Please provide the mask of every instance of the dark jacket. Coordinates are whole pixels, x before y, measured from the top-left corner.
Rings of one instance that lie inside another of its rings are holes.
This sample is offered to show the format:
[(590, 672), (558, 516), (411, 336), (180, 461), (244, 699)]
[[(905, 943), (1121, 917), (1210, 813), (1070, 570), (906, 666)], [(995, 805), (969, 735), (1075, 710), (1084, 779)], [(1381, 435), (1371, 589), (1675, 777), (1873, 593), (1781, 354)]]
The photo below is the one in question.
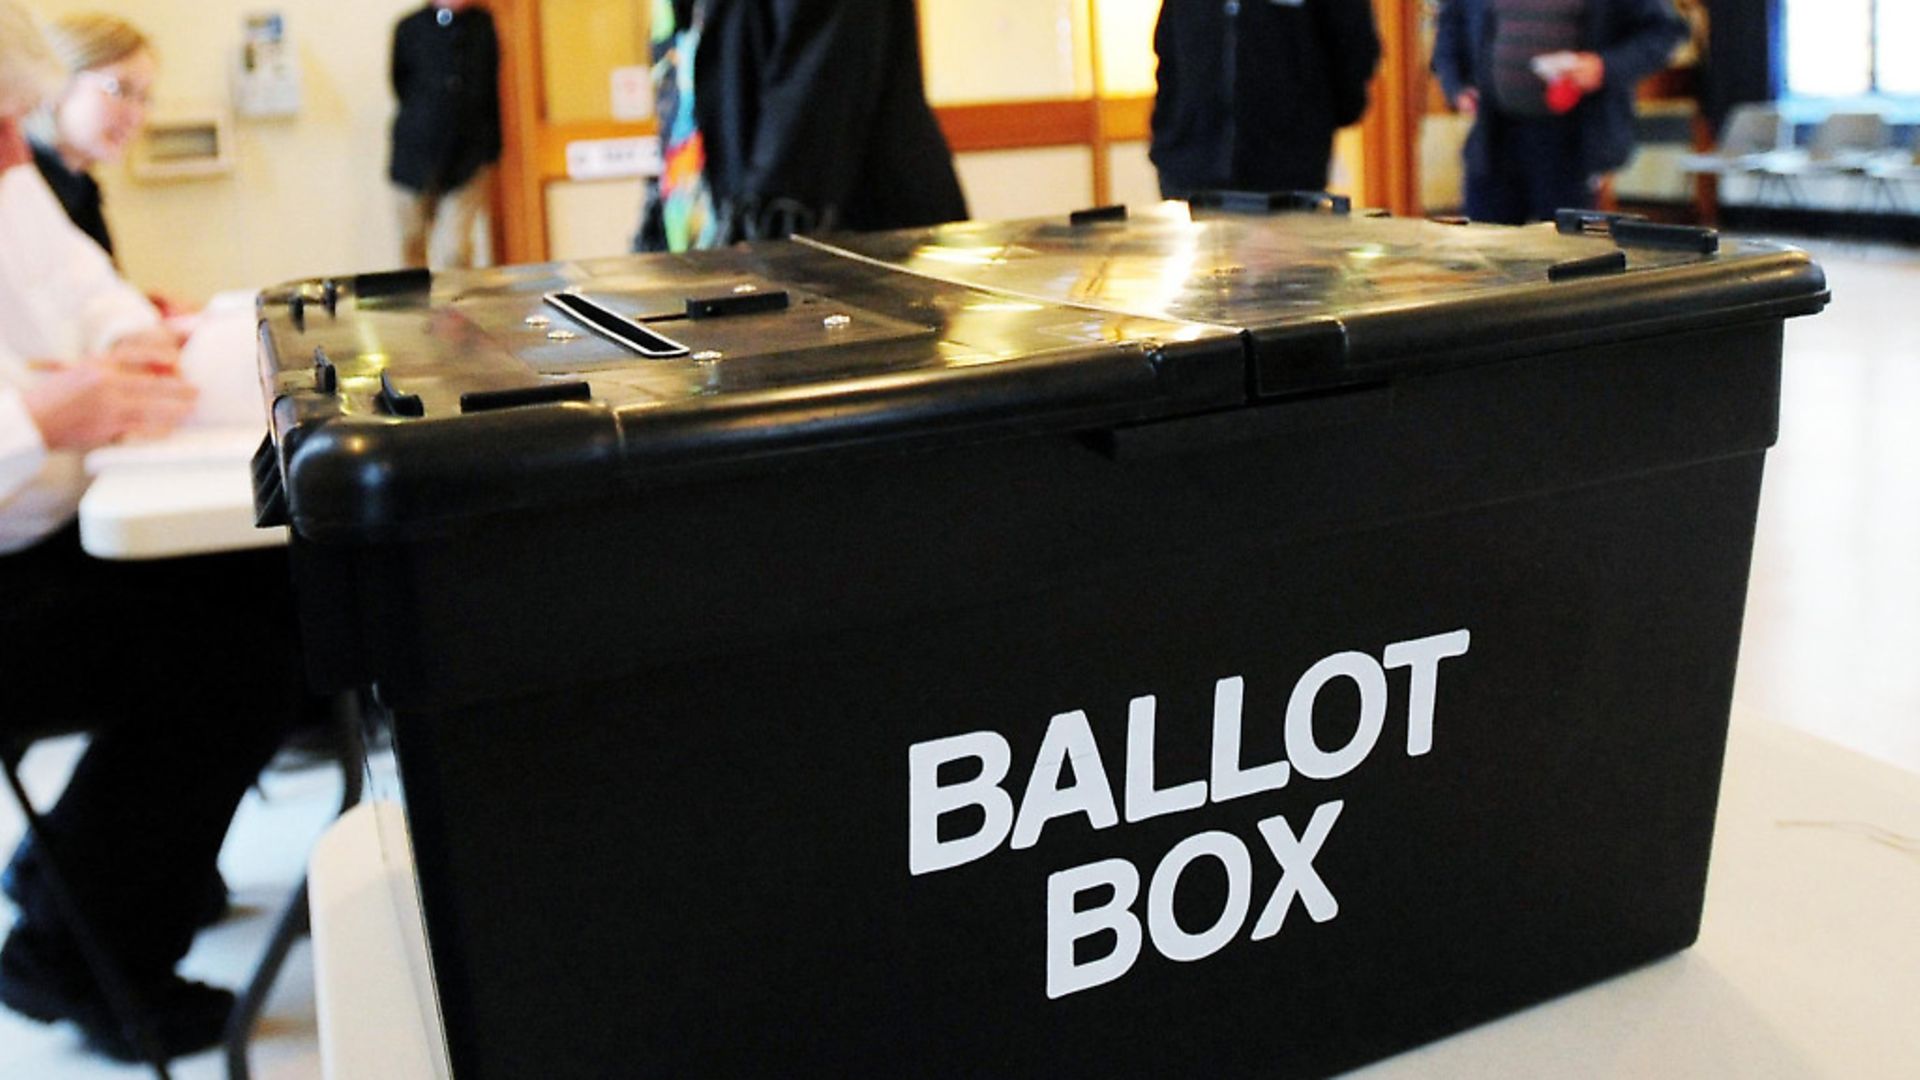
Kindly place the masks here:
[(394, 29), (390, 79), (400, 106), (393, 125), (389, 177), (396, 183), (416, 191), (449, 191), (465, 183), (482, 168), (498, 160), (502, 147), (498, 81), (498, 42), (491, 14), (483, 8), (472, 7), (452, 16), (447, 26), (439, 24), (437, 9), (428, 6), (403, 18)]
[(1269, 190), (1325, 188), (1335, 130), (1360, 120), (1367, 106), (1367, 85), (1381, 53), (1369, 0), (1164, 0), (1154, 34), (1158, 86), (1152, 116), (1151, 157), (1159, 172), (1162, 189), (1172, 196), (1210, 188)]
[[(1639, 82), (1664, 68), (1672, 51), (1687, 34), (1686, 25), (1673, 12), (1670, 0), (1587, 0), (1579, 49), (1601, 55), (1605, 68), (1603, 88), (1581, 101), (1569, 115), (1579, 123), (1582, 165), (1588, 176), (1613, 172), (1628, 163), (1634, 146), (1634, 93)], [(1442, 0), (1437, 23), (1432, 67), (1450, 103), (1467, 88), (1482, 89), (1483, 103), (1465, 148), (1469, 170), (1491, 170), (1489, 126), (1501, 121), (1482, 88), (1492, 85), (1493, 6), (1490, 0)]]
[(57, 151), (34, 142), (32, 148), (34, 164), (74, 225), (96, 242), (112, 257), (113, 245), (104, 213), (101, 189), (93, 177), (85, 171), (75, 172), (68, 167)]
[(881, 230), (964, 219), (967, 212), (947, 143), (925, 98), (915, 0), (702, 0), (706, 17), (695, 65), (695, 107), (707, 154), (706, 175), (720, 215), (730, 221), (729, 238), (756, 238), (819, 229)]

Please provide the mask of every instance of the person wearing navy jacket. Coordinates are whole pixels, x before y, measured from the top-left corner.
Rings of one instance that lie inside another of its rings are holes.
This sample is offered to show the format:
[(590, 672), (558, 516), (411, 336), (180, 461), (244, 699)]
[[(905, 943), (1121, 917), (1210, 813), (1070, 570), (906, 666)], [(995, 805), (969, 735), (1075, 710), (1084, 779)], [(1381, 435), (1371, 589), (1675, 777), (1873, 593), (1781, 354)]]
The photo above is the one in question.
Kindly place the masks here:
[(477, 261), (472, 241), (477, 220), (488, 212), (493, 167), (502, 154), (503, 143), (498, 92), (499, 50), (495, 22), (480, 0), (432, 0), (395, 24), (389, 77), (399, 106), (392, 127), (389, 177), (397, 189), (404, 260), (408, 266), (467, 267)]
[(1438, 14), (1432, 68), (1453, 108), (1475, 119), (1465, 147), (1465, 213), (1473, 220), (1515, 224), (1551, 218), (1558, 208), (1592, 208), (1599, 181), (1626, 164), (1634, 151), (1634, 90), (1643, 79), (1662, 70), (1687, 31), (1668, 0), (1442, 0)]
[(1156, 25), (1157, 91), (1152, 112), (1150, 153), (1165, 197), (1180, 198), (1204, 190), (1323, 190), (1327, 185), (1334, 132), (1361, 119), (1367, 107), (1367, 87), (1381, 53), (1370, 0), (1165, 0)]

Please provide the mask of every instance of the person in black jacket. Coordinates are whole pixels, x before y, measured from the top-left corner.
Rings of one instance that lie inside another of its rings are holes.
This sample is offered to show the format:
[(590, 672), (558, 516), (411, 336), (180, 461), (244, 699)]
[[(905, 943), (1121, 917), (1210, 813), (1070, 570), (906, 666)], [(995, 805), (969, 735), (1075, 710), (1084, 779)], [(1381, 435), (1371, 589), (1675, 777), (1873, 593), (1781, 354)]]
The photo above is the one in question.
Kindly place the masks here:
[(875, 230), (926, 225), (966, 218), (966, 208), (947, 143), (925, 99), (915, 0), (671, 0), (672, 21), (653, 26), (657, 104), (666, 161), (665, 175), (649, 183), (636, 250), (682, 250), (819, 230)]
[(1158, 86), (1151, 120), (1151, 158), (1158, 170), (1163, 195), (1176, 199), (1204, 190), (1321, 190), (1326, 187), (1334, 132), (1359, 120), (1367, 107), (1367, 86), (1381, 53), (1369, 0), (1164, 0), (1154, 34)]
[(498, 41), (491, 14), (475, 0), (434, 0), (401, 20), (394, 31), (390, 78), (400, 106), (393, 125), (389, 177), (398, 186), (404, 258), (408, 266), (462, 267), (474, 265), (473, 239), (475, 223), (488, 210), (492, 169), (502, 150), (498, 78)]
[(1438, 13), (1432, 65), (1450, 104), (1475, 120), (1465, 147), (1465, 212), (1473, 220), (1511, 224), (1550, 219), (1556, 210), (1592, 208), (1598, 181), (1630, 160), (1634, 139), (1633, 97), (1637, 83), (1661, 69), (1687, 32), (1669, 0), (1443, 0)]

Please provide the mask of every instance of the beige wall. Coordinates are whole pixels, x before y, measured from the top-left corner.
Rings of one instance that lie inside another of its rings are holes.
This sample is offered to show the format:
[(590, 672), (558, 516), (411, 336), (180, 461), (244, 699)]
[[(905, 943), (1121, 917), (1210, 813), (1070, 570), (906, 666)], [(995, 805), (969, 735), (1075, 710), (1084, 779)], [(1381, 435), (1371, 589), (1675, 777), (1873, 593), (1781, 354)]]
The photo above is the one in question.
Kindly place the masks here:
[(1067, 214), (1094, 204), (1091, 148), (1084, 146), (1065, 146), (1030, 149), (974, 152), (955, 155), (956, 168), (972, 219), (986, 220)]
[(404, 0), (24, 0), (44, 16), (99, 9), (134, 20), (155, 41), (162, 59), (155, 111), (228, 109), (230, 66), (241, 41), (244, 13), (281, 11), (300, 58), (304, 105), (297, 117), (271, 120), (233, 119), (234, 169), (224, 177), (162, 182), (135, 181), (122, 166), (102, 172), (108, 211), (124, 269), (142, 287), (197, 298), (225, 289), (255, 287), (305, 275), (387, 268), (398, 262), (398, 242), (385, 175), (387, 130), (393, 107), (386, 73), (391, 25), (416, 4)]
[(640, 181), (624, 178), (587, 181), (556, 181), (545, 186), (549, 257), (557, 261), (629, 254), (642, 206), (642, 189)]
[(1085, 0), (921, 0), (919, 6), (927, 95), (935, 105), (1084, 96), (1092, 91), (1091, 67), (1087, 61)]

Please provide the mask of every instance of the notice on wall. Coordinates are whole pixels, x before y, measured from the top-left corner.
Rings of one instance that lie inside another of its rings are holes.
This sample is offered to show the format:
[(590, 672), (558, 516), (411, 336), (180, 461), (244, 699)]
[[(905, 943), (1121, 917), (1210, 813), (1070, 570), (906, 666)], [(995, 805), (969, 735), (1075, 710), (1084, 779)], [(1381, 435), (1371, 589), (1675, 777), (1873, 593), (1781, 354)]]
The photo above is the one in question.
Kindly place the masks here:
[(653, 117), (654, 105), (650, 70), (646, 66), (636, 65), (614, 68), (610, 76), (611, 100), (611, 115), (614, 120), (627, 122), (644, 120)]
[(663, 167), (660, 145), (658, 137), (644, 137), (569, 141), (566, 147), (567, 174), (571, 180), (586, 180), (657, 176)]
[(299, 113), (301, 99), (300, 79), (296, 53), (288, 37), (284, 15), (277, 11), (246, 14), (243, 26), (244, 35), (234, 71), (235, 110), (240, 116), (252, 118), (292, 117)]

